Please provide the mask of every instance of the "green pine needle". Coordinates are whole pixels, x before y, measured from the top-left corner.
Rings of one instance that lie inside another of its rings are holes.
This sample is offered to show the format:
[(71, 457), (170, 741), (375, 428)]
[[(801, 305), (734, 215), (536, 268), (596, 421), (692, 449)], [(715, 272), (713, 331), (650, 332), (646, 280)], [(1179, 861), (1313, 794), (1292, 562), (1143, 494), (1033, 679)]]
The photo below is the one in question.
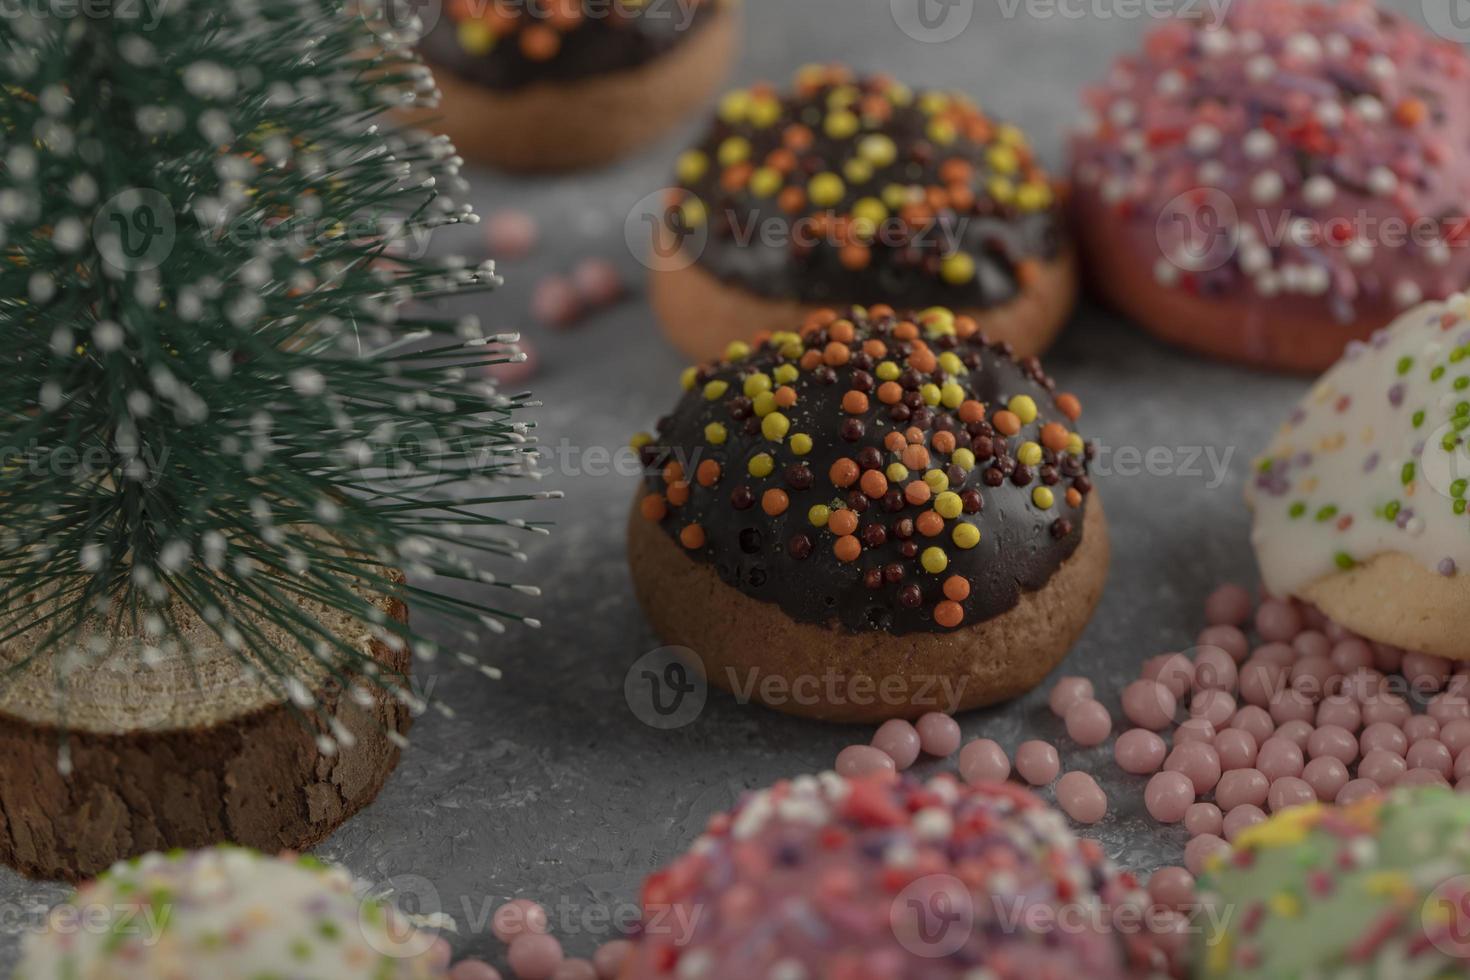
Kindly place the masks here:
[[(520, 416), (528, 396), (500, 393), (485, 370), (518, 358), (513, 337), (483, 337), (476, 320), (446, 321), (426, 313), (424, 300), (494, 286), (494, 269), (426, 258), (423, 245), (436, 227), (475, 220), (452, 196), (462, 190), (458, 159), (445, 139), (398, 131), (381, 117), (386, 107), (434, 98), (431, 80), (399, 35), (371, 25), (340, 0), (177, 0), (119, 6), (109, 17), (23, 14), (0, 35), (0, 576), (0, 644), (39, 630), (38, 655), (72, 649), (88, 621), (145, 636), (145, 658), (180, 650), (180, 615), (199, 617), (248, 666), (291, 690), (287, 660), (260, 635), (261, 623), (282, 629), (338, 678), (367, 670), (365, 655), (299, 606), (315, 600), (370, 624), (380, 639), (430, 657), (434, 647), (381, 613), (372, 596), (396, 596), (415, 609), (498, 631), (518, 616), (491, 598), (465, 599), (439, 591), (443, 583), (474, 582), (478, 596), (506, 595), (507, 585), (478, 570), (484, 558), (521, 557), (514, 538), (538, 527), (495, 514), (550, 493), (486, 491), (483, 480), (532, 475), (533, 440)], [(110, 646), (63, 658), (75, 670), (117, 653)], [(404, 698), (403, 684), (378, 681)]]

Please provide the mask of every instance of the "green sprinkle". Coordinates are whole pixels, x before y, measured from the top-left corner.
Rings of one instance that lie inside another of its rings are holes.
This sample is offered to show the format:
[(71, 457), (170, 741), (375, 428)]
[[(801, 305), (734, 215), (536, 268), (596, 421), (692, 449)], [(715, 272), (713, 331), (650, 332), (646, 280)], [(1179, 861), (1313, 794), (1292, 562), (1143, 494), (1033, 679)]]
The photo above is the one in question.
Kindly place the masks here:
[(1257, 470), (1261, 473), (1266, 473), (1270, 471), (1273, 464), (1273, 460), (1269, 458), (1263, 458), (1257, 462)]
[(1456, 405), (1455, 414), (1457, 417), (1462, 416), (1470, 416), (1470, 401), (1461, 401)]
[(1453, 433), (1447, 433), (1443, 438), (1441, 443), (1442, 449), (1447, 452), (1453, 452), (1459, 441), (1458, 437)]
[(1451, 486), (1451, 495), (1456, 498), (1463, 497), (1468, 489), (1470, 489), (1470, 480), (1462, 478), (1453, 482)]
[(1387, 520), (1391, 521), (1395, 519), (1401, 508), (1400, 502), (1396, 501), (1391, 501), (1384, 509), (1384, 515)]
[(1470, 427), (1470, 417), (1458, 417), (1452, 420), (1452, 424), (1456, 431), (1463, 431), (1466, 427)]
[(1289, 516), (1293, 519), (1297, 519), (1303, 516), (1307, 510), (1307, 503), (1299, 501), (1292, 504), (1289, 509)]
[(1355, 560), (1348, 554), (1344, 552), (1338, 552), (1335, 557), (1335, 562), (1340, 569), (1347, 570), (1352, 569), (1356, 564)]
[(1415, 464), (1411, 461), (1404, 464), (1401, 476), (1401, 481), (1403, 485), (1408, 485), (1414, 482), (1416, 470)]
[(1415, 429), (1421, 427), (1425, 419), (1425, 413), (1422, 409), (1415, 412), (1412, 418), (1412, 423)]
[(1325, 522), (1330, 520), (1338, 514), (1338, 508), (1334, 505), (1327, 505), (1318, 510), (1315, 516), (1315, 520), (1319, 522)]
[(1453, 384), (1453, 388), (1458, 391), (1461, 391), (1470, 388), (1470, 376), (1463, 376), (1456, 379)]
[(1413, 357), (1405, 356), (1400, 358), (1397, 364), (1397, 373), (1400, 375), (1405, 375), (1409, 373), (1413, 365)]
[(1464, 499), (1456, 499), (1453, 504), (1453, 510), (1456, 515), (1461, 515), (1465, 513), (1467, 506), (1467, 501)]
[(1449, 360), (1452, 363), (1457, 363), (1465, 358), (1465, 353), (1464, 348), (1457, 348), (1450, 353)]
[(1442, 378), (1446, 370), (1444, 366), (1437, 366), (1430, 372), (1430, 380), (1436, 382)]

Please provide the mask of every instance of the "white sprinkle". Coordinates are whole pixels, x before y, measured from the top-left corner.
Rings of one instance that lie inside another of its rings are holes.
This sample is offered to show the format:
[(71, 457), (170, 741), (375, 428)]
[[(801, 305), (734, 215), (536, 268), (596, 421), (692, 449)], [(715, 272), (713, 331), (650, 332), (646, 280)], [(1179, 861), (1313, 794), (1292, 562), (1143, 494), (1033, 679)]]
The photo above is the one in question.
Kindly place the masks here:
[(1413, 279), (1402, 279), (1395, 285), (1393, 293), (1394, 300), (1399, 307), (1406, 308), (1414, 306), (1421, 302), (1423, 298), (1423, 289)]
[(1246, 64), (1246, 74), (1248, 79), (1258, 83), (1267, 81), (1275, 74), (1277, 67), (1275, 60), (1267, 54), (1259, 54), (1250, 58)]
[(1248, 133), (1244, 139), (1243, 146), (1246, 156), (1251, 159), (1258, 161), (1266, 159), (1275, 153), (1277, 145), (1275, 137), (1267, 131), (1262, 129), (1256, 129)]
[(93, 340), (99, 350), (103, 352), (110, 352), (118, 350), (122, 346), (124, 339), (122, 328), (116, 323), (112, 321), (99, 321), (93, 328)]
[(1322, 46), (1315, 36), (1304, 32), (1299, 32), (1288, 37), (1286, 43), (1286, 50), (1289, 55), (1299, 60), (1315, 62), (1322, 57)]
[(1273, 170), (1265, 170), (1256, 176), (1251, 185), (1251, 194), (1254, 201), (1260, 204), (1267, 205), (1275, 203), (1280, 200), (1284, 192), (1284, 181), (1281, 175)]
[(1242, 247), (1239, 264), (1242, 270), (1249, 275), (1254, 276), (1269, 269), (1272, 261), (1271, 253), (1269, 249), (1261, 245), (1251, 245)]
[(1322, 175), (1318, 175), (1308, 179), (1304, 185), (1303, 190), (1305, 202), (1314, 207), (1323, 207), (1329, 204), (1336, 198), (1336, 183), (1330, 178)]
[(1191, 150), (1200, 155), (1205, 155), (1213, 152), (1220, 147), (1222, 140), (1222, 134), (1218, 128), (1208, 123), (1199, 123), (1192, 127), (1188, 135), (1188, 145)]
[(1174, 69), (1170, 69), (1159, 76), (1156, 83), (1156, 88), (1159, 94), (1167, 96), (1174, 96), (1183, 93), (1186, 88), (1186, 80), (1182, 73)]
[(1368, 187), (1375, 195), (1386, 196), (1392, 194), (1397, 190), (1399, 181), (1396, 174), (1386, 166), (1380, 165), (1373, 168), (1368, 175)]
[(1336, 128), (1340, 127), (1345, 117), (1345, 111), (1341, 103), (1337, 101), (1325, 101), (1318, 104), (1315, 111), (1316, 119), (1326, 128)]
[(1345, 254), (1350, 264), (1357, 266), (1365, 265), (1373, 259), (1374, 247), (1370, 242), (1360, 239), (1355, 239), (1345, 247)]
[(1167, 259), (1159, 259), (1154, 265), (1154, 279), (1162, 286), (1172, 286), (1178, 283), (1180, 276), (1180, 271), (1178, 267)]
[(1109, 119), (1115, 125), (1121, 127), (1129, 126), (1136, 120), (1138, 111), (1136, 104), (1130, 100), (1120, 99), (1109, 108)]
[(1382, 102), (1374, 96), (1365, 94), (1358, 97), (1352, 104), (1353, 111), (1363, 122), (1374, 123), (1382, 122), (1386, 115), (1386, 111)]

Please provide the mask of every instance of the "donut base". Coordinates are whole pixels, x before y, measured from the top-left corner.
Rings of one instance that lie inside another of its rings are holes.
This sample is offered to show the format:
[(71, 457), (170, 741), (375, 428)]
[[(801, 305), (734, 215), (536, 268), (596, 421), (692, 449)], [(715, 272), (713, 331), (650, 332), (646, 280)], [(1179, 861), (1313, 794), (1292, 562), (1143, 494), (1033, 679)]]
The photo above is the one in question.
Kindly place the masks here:
[(1445, 577), (1402, 552), (1383, 553), (1353, 568), (1324, 577), (1299, 592), (1298, 598), (1313, 604), (1334, 621), (1370, 640), (1454, 660), (1470, 660), (1470, 575), (1464, 572)]
[(1171, 344), (1218, 359), (1282, 372), (1318, 374), (1334, 364), (1352, 340), (1364, 340), (1403, 311), (1385, 305), (1361, 308), (1355, 319), (1345, 323), (1333, 318), (1320, 298), (1289, 296), (1267, 299), (1253, 295), (1234, 299), (1201, 297), (1156, 281), (1153, 270), (1162, 253), (1151, 226), (1143, 231), (1125, 228), (1125, 222), (1092, 194), (1076, 189), (1073, 194), (1073, 227), (1090, 292), (1155, 336)]
[[(808, 304), (793, 300), (770, 299), (723, 281), (695, 263), (679, 269), (654, 268), (650, 274), (650, 300), (668, 340), (695, 363), (717, 359), (732, 341), (748, 340), (758, 332), (796, 329), (809, 312), (831, 304)], [(1055, 341), (1075, 305), (1078, 290), (1075, 256), (1069, 251), (1042, 265), (1039, 279), (1009, 303), (990, 309), (958, 309), (954, 312), (973, 317), (991, 342), (1010, 342), (1018, 358), (1041, 354)]]
[(710, 683), (743, 699), (748, 696), (782, 712), (831, 722), (871, 723), (894, 718), (914, 718), (931, 711), (955, 712), (1009, 700), (1035, 687), (1066, 655), (1088, 622), (1102, 594), (1110, 556), (1107, 522), (1100, 501), (1092, 494), (1085, 510), (1082, 542), (1041, 590), (1023, 593), (1017, 606), (998, 617), (949, 631), (898, 636), (877, 632), (852, 633), (833, 626), (796, 622), (774, 603), (758, 600), (723, 582), (712, 565), (693, 560), (661, 527), (642, 517), (635, 502), (629, 525), (629, 559), (635, 592), (657, 635), (667, 644), (687, 647), (699, 655)]
[(442, 97), (438, 107), (411, 110), (400, 115), (406, 122), (450, 136), (459, 153), (470, 160), (517, 172), (557, 172), (599, 167), (626, 156), (657, 139), (711, 98), (728, 74), (738, 45), (739, 14), (733, 8), (719, 13), (687, 40), (651, 61), (635, 68), (572, 81), (536, 83), (511, 92), (500, 92), (476, 84), (443, 67), (431, 65)]
[[(89, 676), (73, 677), (72, 689), (103, 710), (90, 720), (58, 715), (48, 661), (29, 674), (18, 675), (0, 714), (0, 861), (30, 878), (76, 881), (95, 876), (117, 862), (146, 852), (234, 843), (269, 853), (312, 848), (373, 801), (400, 760), (400, 750), (388, 733), (407, 734), (413, 720), (407, 707), (374, 686), (371, 706), (360, 706), (327, 676), (314, 694), (322, 717), (302, 715), (211, 651), (211, 659), (192, 668), (180, 658), (137, 676), (134, 697), (150, 695), (161, 708), (109, 699), (110, 687), (96, 687)], [(409, 651), (365, 639), (385, 681), (410, 669)], [(355, 735), (355, 743), (327, 757), (317, 748), (316, 737), (330, 733), (322, 718), (333, 718)], [(181, 721), (107, 725), (105, 720), (114, 710), (121, 716), (164, 713)], [(345, 617), (329, 625), (343, 637), (365, 637), (366, 627)], [(406, 623), (408, 610), (399, 600), (382, 599), (379, 604), (391, 619)], [(64, 727), (72, 772), (64, 776), (57, 764)], [(208, 688), (196, 684), (197, 670)]]

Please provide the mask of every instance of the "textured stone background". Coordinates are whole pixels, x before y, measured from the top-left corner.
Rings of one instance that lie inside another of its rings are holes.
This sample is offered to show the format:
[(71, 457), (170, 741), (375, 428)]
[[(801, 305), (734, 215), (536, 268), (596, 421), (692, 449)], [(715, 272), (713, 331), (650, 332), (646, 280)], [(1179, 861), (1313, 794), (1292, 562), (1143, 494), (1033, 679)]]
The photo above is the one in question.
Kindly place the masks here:
[[(622, 694), (625, 674), (637, 657), (657, 647), (633, 599), (623, 560), (622, 527), (635, 480), (562, 468), (545, 485), (566, 490), (567, 500), (534, 508), (534, 517), (556, 520), (555, 536), (532, 540), (528, 565), (502, 570), (545, 587), (545, 597), (519, 604), (546, 626), (478, 639), (479, 652), (506, 671), (501, 683), (446, 671), (421, 677), (457, 716), (421, 718), (413, 744), (379, 800), (320, 849), (375, 883), (391, 883), (420, 908), (441, 908), (458, 920), (460, 955), (497, 953), (487, 925), (492, 908), (508, 897), (528, 896), (552, 906), (554, 927), (572, 952), (585, 955), (631, 914), (641, 876), (682, 851), (712, 812), (729, 806), (743, 790), (828, 766), (839, 748), (870, 733), (798, 721), (712, 693), (700, 718), (675, 732), (642, 725)], [(1084, 403), (1083, 432), (1112, 449), (1164, 447), (1175, 461), (1173, 474), (1116, 472), (1098, 479), (1114, 529), (1113, 571), (1099, 613), (1061, 672), (1087, 674), (1116, 711), (1116, 692), (1146, 656), (1188, 646), (1200, 623), (1200, 602), (1218, 580), (1255, 581), (1240, 490), (1250, 461), (1306, 382), (1209, 364), (1157, 345), (1107, 313), (1084, 307), (1047, 361), (1049, 370)], [(623, 221), (641, 197), (665, 185), (671, 160), (693, 126), (628, 162), (596, 173), (540, 181), (472, 173), (480, 213), (514, 205), (537, 214), (544, 242), (529, 261), (502, 265), (508, 285), (474, 305), (490, 327), (524, 330), (542, 354), (540, 437), (548, 445), (613, 451), (672, 404), (681, 361), (662, 341), (642, 298), (643, 270), (624, 242)], [(862, 69), (889, 71), (910, 84), (968, 89), (990, 112), (1022, 123), (1052, 166), (1059, 166), (1079, 87), (1094, 78), (1148, 26), (1147, 10), (1198, 9), (1209, 0), (959, 0), (950, 16), (970, 19), (958, 37), (938, 44), (910, 38), (896, 24), (916, 0), (747, 0), (746, 43), (737, 80), (782, 79), (806, 61), (842, 59)], [(526, 311), (535, 279), (593, 254), (612, 258), (633, 284), (633, 299), (567, 333), (533, 327)], [(1112, 812), (1094, 831), (1116, 858), (1145, 868), (1180, 860), (1183, 830), (1161, 830), (1142, 817), (1142, 781), (1115, 771), (1107, 748), (1083, 752), (1063, 748), (1065, 765), (1096, 772), (1111, 796)], [(964, 717), (966, 737), (984, 734), (1012, 749), (1026, 737), (1065, 738), (1045, 706), (1043, 690), (1003, 708)], [(0, 873), (0, 975), (9, 975), (24, 928), (65, 890)], [(1183, 466), (1195, 451), (1231, 455), (1223, 484)], [(467, 233), (439, 244), (482, 258), (480, 238)], [(559, 461), (595, 463), (586, 453), (559, 452)], [(1423, 20), (1418, 0), (1392, 3)]]

